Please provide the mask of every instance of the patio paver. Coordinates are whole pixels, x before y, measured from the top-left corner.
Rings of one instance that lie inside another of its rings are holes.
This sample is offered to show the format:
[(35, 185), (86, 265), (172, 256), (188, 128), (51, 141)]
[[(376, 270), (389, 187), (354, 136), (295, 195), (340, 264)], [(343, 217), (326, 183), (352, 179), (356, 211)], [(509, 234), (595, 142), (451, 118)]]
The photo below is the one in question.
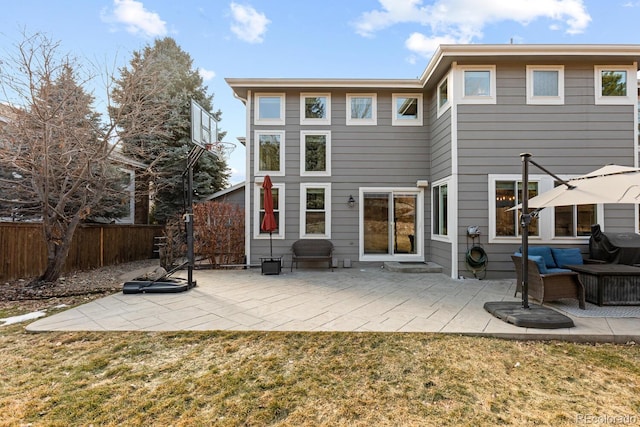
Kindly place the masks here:
[[(483, 309), (484, 303), (490, 301), (520, 301), (513, 297), (515, 280), (456, 280), (438, 272), (428, 274), (392, 272), (375, 267), (326, 270), (298, 270), (271, 276), (261, 275), (259, 269), (239, 270), (194, 270), (197, 287), (188, 291), (174, 294), (115, 294), (35, 321), (26, 327), (31, 332), (56, 331), (160, 331), (195, 330), (337, 331), (415, 332), (469, 334), (521, 339), (565, 339), (575, 341), (625, 342), (640, 339), (640, 318), (587, 318), (571, 316), (576, 326), (568, 329), (546, 330), (515, 327), (494, 317)], [(182, 272), (176, 277), (186, 277), (186, 272)]]

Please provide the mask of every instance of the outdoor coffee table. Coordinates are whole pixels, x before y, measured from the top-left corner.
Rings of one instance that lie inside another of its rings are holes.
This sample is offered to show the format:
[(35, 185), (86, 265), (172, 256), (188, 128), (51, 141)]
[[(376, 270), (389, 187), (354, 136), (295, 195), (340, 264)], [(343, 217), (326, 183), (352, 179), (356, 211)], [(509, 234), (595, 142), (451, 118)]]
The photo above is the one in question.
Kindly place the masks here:
[(621, 264), (584, 264), (580, 265), (571, 265), (565, 266), (572, 270), (578, 272), (585, 289), (585, 300), (600, 306), (607, 305), (640, 305), (640, 267)]

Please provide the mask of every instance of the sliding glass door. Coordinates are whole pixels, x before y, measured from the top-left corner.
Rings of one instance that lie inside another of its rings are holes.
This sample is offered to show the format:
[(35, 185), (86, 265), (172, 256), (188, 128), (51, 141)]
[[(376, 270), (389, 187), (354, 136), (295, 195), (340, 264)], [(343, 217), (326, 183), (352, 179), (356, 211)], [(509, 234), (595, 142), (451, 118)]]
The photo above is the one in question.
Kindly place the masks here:
[(422, 192), (418, 190), (395, 190), (391, 189), (377, 190), (362, 189), (361, 194), (361, 260), (386, 260), (408, 258), (414, 259), (421, 255), (422, 215)]

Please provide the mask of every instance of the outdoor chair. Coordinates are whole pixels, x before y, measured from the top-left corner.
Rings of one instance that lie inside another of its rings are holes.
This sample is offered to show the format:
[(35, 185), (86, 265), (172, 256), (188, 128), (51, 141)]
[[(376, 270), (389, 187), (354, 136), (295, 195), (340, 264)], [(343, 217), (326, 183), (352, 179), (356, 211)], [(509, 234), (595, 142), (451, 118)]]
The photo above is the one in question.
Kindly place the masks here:
[[(542, 303), (565, 298), (577, 298), (580, 309), (585, 309), (585, 290), (577, 272), (567, 271), (545, 274), (541, 274), (536, 261), (528, 258), (528, 295), (534, 299)], [(511, 255), (516, 270), (517, 276), (517, 287), (516, 292), (522, 292), (521, 286), (523, 279), (522, 256)]]

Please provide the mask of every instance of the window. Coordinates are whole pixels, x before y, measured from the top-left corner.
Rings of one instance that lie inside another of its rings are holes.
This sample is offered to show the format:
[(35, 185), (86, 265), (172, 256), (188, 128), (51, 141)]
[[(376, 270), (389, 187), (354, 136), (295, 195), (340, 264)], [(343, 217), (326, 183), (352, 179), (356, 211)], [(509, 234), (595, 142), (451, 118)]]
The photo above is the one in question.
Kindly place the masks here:
[(346, 125), (377, 125), (377, 98), (376, 94), (346, 94), (347, 110)]
[(637, 78), (635, 67), (599, 66), (595, 66), (595, 104), (625, 105), (635, 105), (636, 99)]
[(322, 124), (331, 125), (331, 99), (330, 94), (322, 94), (302, 93), (300, 101), (300, 110), (301, 124)]
[(331, 238), (331, 184), (301, 184), (300, 191), (301, 208), (300, 209), (300, 238)]
[(255, 125), (285, 125), (285, 94), (256, 94), (255, 99)]
[(435, 236), (448, 236), (448, 184), (445, 182), (438, 184), (434, 184), (432, 188), (432, 234)]
[(564, 104), (564, 66), (527, 66), (526, 87), (528, 104)]
[[(559, 206), (554, 208), (554, 237), (568, 237), (591, 236), (591, 224), (598, 224), (597, 209), (597, 205), (592, 205)], [(559, 182), (554, 182), (554, 186), (564, 185)]]
[[(603, 205), (578, 205), (576, 206), (564, 206), (544, 209), (538, 212), (532, 220), (529, 227), (529, 236), (538, 242), (548, 242), (574, 244), (576, 239), (587, 239), (591, 233), (591, 224), (602, 222), (603, 214)], [(505, 243), (517, 241), (521, 237), (520, 222), (520, 210), (507, 210), (521, 203), (521, 196), (522, 186), (521, 175), (489, 175), (489, 242)], [(553, 178), (547, 175), (530, 175), (528, 197), (531, 198), (552, 189), (555, 185), (559, 185)], [(561, 176), (560, 179), (570, 179), (570, 177)]]
[(450, 90), (449, 83), (449, 76), (446, 76), (440, 83), (438, 86), (437, 97), (437, 111), (438, 117), (451, 106), (449, 90)]
[(284, 131), (255, 131), (255, 151), (256, 155), (254, 160), (255, 168), (254, 166), (255, 175), (259, 176), (263, 176), (267, 174), (275, 176), (283, 176), (285, 172), (284, 165), (284, 154), (285, 150), (284, 141)]
[[(272, 189), (272, 194), (274, 206), (274, 214), (278, 228), (271, 233), (271, 238), (284, 239), (284, 215), (285, 185), (280, 183), (276, 185), (274, 182)], [(255, 211), (254, 220), (254, 238), (259, 239), (269, 239), (270, 237), (269, 232), (261, 231), (261, 225), (265, 214), (264, 209), (264, 189), (260, 186), (262, 182), (256, 181), (257, 186), (254, 192), (254, 207)]]
[[(517, 237), (521, 236), (519, 222), (521, 210), (517, 210), (509, 211), (508, 209), (521, 203), (522, 184), (521, 180), (501, 180), (495, 182), (495, 237)], [(528, 198), (534, 197), (539, 193), (538, 188), (539, 183), (530, 180), (528, 184)], [(539, 236), (538, 221), (531, 221), (529, 228), (529, 236)]]
[(467, 66), (460, 67), (462, 84), (462, 95), (460, 103), (464, 103), (487, 104), (496, 103), (496, 71), (495, 66)]
[(300, 166), (301, 176), (331, 176), (331, 131), (302, 131), (300, 140), (301, 142), (301, 164)]
[(392, 94), (393, 110), (393, 114), (392, 125), (397, 126), (421, 126), (423, 123), (423, 107), (422, 94)]

